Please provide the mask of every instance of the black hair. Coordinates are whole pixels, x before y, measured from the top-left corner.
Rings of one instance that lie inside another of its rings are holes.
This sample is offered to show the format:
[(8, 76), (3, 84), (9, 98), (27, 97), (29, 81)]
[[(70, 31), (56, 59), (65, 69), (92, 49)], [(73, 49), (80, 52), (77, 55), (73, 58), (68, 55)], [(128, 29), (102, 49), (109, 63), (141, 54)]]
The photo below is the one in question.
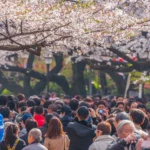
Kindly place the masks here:
[(69, 105), (73, 111), (76, 111), (78, 109), (79, 105), (79, 103), (77, 99), (74, 98), (70, 100), (72, 101), (69, 102)]
[(52, 103), (49, 99), (48, 101), (45, 101), (43, 105), (44, 108), (48, 109), (49, 105), (53, 104)]
[(27, 106), (30, 107), (35, 106), (36, 105), (35, 101), (31, 100), (28, 100), (27, 102)]
[(18, 108), (20, 108), (26, 106), (26, 102), (22, 102), (18, 103)]
[(7, 96), (1, 95), (0, 98), (0, 105), (5, 106), (7, 103)]
[(17, 97), (19, 101), (24, 100), (26, 100), (25, 95), (21, 93), (20, 92), (17, 96)]
[(24, 107), (21, 107), (21, 112), (27, 111), (26, 110), (26, 106), (22, 106)]
[(0, 110), (0, 114), (2, 114), (3, 118), (9, 118), (10, 112), (10, 110), (6, 107), (1, 107)]
[(146, 130), (147, 128), (147, 124), (148, 126), (149, 120), (148, 118), (145, 114), (145, 118), (143, 124), (141, 124), (141, 126), (142, 130)]
[(41, 106), (36, 106), (34, 112), (37, 114), (43, 114), (44, 112), (43, 107)]
[(83, 106), (87, 106), (85, 107), (90, 108), (90, 105), (86, 102), (82, 101), (79, 105), (79, 108)]
[(9, 95), (8, 97), (7, 95), (7, 100), (10, 101), (14, 101), (14, 95)]
[(36, 106), (40, 106), (41, 102), (40, 98), (36, 97), (34, 97), (33, 100), (35, 102)]
[(34, 113), (35, 107), (34, 105), (30, 110), (30, 112), (32, 115), (33, 117)]
[(30, 118), (28, 119), (27, 119), (25, 123), (25, 127), (27, 131), (27, 133), (29, 133), (31, 129), (36, 128), (38, 128), (38, 125), (36, 121)]
[(50, 120), (55, 116), (52, 114), (47, 114), (45, 117), (46, 123), (49, 124)]
[(97, 106), (102, 105), (104, 105), (106, 108), (106, 106), (105, 102), (101, 101), (100, 100), (97, 104)]
[(117, 107), (120, 105), (126, 106), (125, 105), (123, 102), (119, 102), (116, 104), (116, 108)]
[(15, 110), (15, 102), (13, 101), (8, 101), (7, 103), (7, 107), (11, 110)]
[(71, 116), (72, 111), (70, 106), (66, 105), (65, 105), (61, 108), (61, 112), (64, 113), (65, 111), (65, 115), (70, 116)]
[(144, 112), (138, 109), (134, 109), (130, 111), (130, 116), (131, 116), (134, 123), (137, 124), (142, 125), (140, 124), (144, 121), (145, 117), (145, 116)]
[(77, 112), (79, 117), (80, 117), (81, 120), (85, 120), (88, 116), (89, 115), (89, 111), (87, 107), (85, 106), (81, 106), (78, 110)]
[(137, 108), (144, 108), (147, 112), (147, 109), (145, 105), (146, 104), (138, 104)]

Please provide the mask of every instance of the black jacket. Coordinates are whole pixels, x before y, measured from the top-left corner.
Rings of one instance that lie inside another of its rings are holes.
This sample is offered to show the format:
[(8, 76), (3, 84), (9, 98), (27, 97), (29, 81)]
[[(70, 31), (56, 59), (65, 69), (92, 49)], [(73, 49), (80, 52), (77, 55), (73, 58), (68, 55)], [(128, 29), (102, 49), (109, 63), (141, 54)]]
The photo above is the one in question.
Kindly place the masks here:
[(93, 139), (95, 136), (95, 131), (96, 127), (88, 124), (86, 121), (79, 121), (77, 122), (69, 123), (67, 127), (67, 134), (69, 137), (70, 141), (70, 145), (69, 150), (88, 150), (89, 146), (92, 144), (93, 140)]
[(118, 138), (117, 141), (116, 141), (112, 143), (108, 146), (107, 150), (124, 150), (126, 146), (129, 150), (136, 150), (136, 143), (131, 144), (127, 144), (125, 140), (123, 139)]
[(65, 133), (66, 131), (67, 125), (74, 120), (73, 119), (73, 118), (69, 116), (65, 115), (67, 116), (64, 116), (64, 117), (60, 119), (63, 125), (63, 129)]
[[(26, 145), (24, 141), (20, 139), (19, 140), (19, 141), (15, 149), (16, 150), (22, 150)], [(6, 145), (5, 147), (5, 143), (3, 140), (0, 144), (0, 150), (8, 150), (7, 147)], [(17, 139), (12, 139), (11, 143), (10, 144), (11, 149), (12, 148), (16, 140)]]
[(40, 129), (42, 133), (42, 142), (43, 144), (45, 139), (45, 135), (46, 133), (48, 128), (48, 124), (46, 124), (48, 123), (44, 124), (44, 126), (40, 128)]
[(24, 136), (20, 137), (24, 142), (25, 140), (26, 145), (28, 145), (28, 134), (27, 132)]

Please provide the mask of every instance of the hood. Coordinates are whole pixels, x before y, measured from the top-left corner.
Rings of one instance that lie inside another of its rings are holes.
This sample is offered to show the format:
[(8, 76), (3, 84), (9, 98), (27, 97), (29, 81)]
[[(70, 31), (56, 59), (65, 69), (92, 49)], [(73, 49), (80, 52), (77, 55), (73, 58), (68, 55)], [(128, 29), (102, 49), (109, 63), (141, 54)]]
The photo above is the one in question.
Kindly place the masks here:
[(68, 127), (72, 128), (76, 133), (77, 135), (82, 137), (83, 136), (87, 136), (91, 134), (92, 136), (92, 133), (94, 137), (95, 133), (94, 130), (95, 132), (95, 128), (93, 127), (91, 128), (76, 122), (73, 123), (69, 123)]
[(42, 127), (45, 123), (45, 118), (41, 115), (35, 115), (34, 118), (37, 122), (38, 123), (38, 127)]

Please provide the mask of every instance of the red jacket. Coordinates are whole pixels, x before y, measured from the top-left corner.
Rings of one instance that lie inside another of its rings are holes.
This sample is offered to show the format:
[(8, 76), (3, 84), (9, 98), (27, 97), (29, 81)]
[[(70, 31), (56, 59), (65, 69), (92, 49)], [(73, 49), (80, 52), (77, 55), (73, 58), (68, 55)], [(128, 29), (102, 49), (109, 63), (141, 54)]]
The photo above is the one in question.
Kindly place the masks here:
[(45, 123), (45, 118), (41, 115), (35, 115), (34, 118), (37, 122), (38, 123), (38, 127), (42, 127)]

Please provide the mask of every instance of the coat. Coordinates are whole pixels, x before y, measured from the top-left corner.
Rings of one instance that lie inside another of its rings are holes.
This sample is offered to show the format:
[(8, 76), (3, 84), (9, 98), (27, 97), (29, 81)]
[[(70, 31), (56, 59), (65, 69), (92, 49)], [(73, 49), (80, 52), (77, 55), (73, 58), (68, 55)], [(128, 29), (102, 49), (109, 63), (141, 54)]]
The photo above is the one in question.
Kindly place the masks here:
[(60, 119), (63, 125), (63, 129), (65, 133), (66, 131), (67, 125), (74, 120), (73, 119), (73, 118), (69, 116), (65, 115), (67, 116), (64, 116), (64, 117)]
[(66, 136), (62, 136), (55, 139), (51, 139), (47, 137), (45, 138), (44, 142), (44, 146), (49, 150), (68, 150), (70, 142), (70, 141), (68, 137), (69, 136), (64, 135)]
[(31, 144), (22, 149), (23, 150), (47, 150), (47, 148), (39, 143), (33, 143), (35, 144)]
[(89, 147), (89, 150), (106, 150), (110, 143), (114, 142), (115, 140), (109, 135), (101, 135), (103, 136), (99, 136), (99, 137), (95, 139), (94, 143)]
[(67, 135), (69, 136), (70, 142), (69, 150), (88, 150), (89, 146), (93, 143), (93, 139), (95, 136), (95, 131), (96, 127), (95, 126), (87, 125), (89, 124), (85, 121), (79, 121), (77, 122), (72, 122), (68, 124), (67, 128), (66, 132), (67, 130)]
[[(16, 146), (15, 150), (22, 150), (26, 145), (24, 141), (20, 139), (19, 140), (19, 141), (17, 145)], [(0, 150), (8, 150), (6, 146), (5, 147), (5, 143), (3, 140), (0, 144)], [(13, 146), (16, 140), (16, 137), (14, 140), (13, 138), (10, 144), (10, 147), (14, 147)]]
[(107, 150), (136, 150), (136, 143), (130, 144), (127, 145), (126, 141), (123, 139), (118, 138), (117, 141), (113, 142), (108, 146)]

